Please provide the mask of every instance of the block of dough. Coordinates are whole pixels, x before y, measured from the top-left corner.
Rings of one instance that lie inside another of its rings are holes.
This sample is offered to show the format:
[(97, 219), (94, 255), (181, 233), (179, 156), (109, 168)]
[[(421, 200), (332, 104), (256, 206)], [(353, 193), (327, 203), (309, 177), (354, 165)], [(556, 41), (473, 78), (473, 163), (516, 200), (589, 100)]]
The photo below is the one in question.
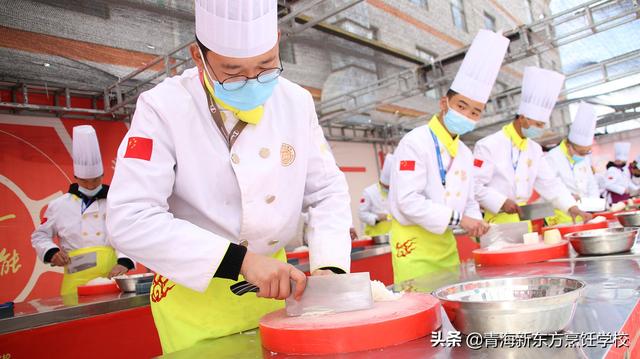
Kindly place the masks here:
[(588, 222), (589, 224), (596, 223), (600, 223), (605, 222), (607, 221), (606, 217), (602, 216), (597, 216)]
[(619, 202), (614, 204), (610, 207), (610, 211), (615, 212), (621, 211), (625, 209), (626, 207), (626, 206), (625, 202)]
[(544, 243), (549, 245), (554, 244), (560, 243), (562, 240), (562, 236), (559, 230), (557, 229), (551, 229), (553, 230), (549, 230), (544, 233)]
[(539, 242), (539, 237), (538, 233), (534, 232), (530, 233), (527, 233), (523, 234), (523, 240), (525, 245), (534, 244), (540, 243)]

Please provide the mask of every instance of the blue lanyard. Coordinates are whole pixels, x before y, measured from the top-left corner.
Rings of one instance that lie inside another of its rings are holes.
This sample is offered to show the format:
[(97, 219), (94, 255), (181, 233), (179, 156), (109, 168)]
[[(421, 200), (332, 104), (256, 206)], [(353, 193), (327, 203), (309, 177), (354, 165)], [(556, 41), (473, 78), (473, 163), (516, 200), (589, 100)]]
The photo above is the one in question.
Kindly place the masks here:
[(446, 171), (445, 171), (442, 159), (440, 147), (437, 138), (432, 130), (430, 128), (430, 132), (434, 142), (436, 151), (441, 181), (442, 185), (446, 187)]
[(513, 149), (514, 148), (510, 149), (511, 160), (512, 166), (514, 170), (514, 172), (516, 171), (518, 166), (522, 151), (518, 150), (518, 157), (514, 165), (513, 158)]

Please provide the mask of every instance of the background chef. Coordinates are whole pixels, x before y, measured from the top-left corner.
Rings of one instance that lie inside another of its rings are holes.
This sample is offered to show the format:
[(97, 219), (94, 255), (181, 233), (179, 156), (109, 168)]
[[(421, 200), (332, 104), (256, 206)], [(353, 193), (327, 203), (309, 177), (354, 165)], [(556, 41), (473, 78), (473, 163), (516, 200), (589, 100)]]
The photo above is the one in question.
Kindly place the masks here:
[[(49, 203), (41, 224), (32, 234), (31, 242), (39, 257), (43, 262), (66, 268), (61, 287), (61, 296), (76, 294), (76, 288), (97, 277), (111, 277), (123, 274), (134, 267), (133, 261), (121, 253), (116, 253), (109, 243), (108, 232), (105, 225), (106, 203), (109, 186), (102, 183), (104, 170), (96, 131), (89, 125), (73, 127), (72, 150), (74, 175), (77, 182), (70, 185), (68, 193)], [(59, 246), (54, 241), (55, 237), (59, 238)]]

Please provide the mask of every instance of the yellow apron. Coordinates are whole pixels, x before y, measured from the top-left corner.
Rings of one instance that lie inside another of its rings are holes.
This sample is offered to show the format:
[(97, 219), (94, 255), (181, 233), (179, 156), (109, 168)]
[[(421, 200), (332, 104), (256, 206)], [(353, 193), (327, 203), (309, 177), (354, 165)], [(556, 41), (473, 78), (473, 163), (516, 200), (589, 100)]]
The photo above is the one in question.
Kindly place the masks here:
[(391, 221), (382, 221), (373, 226), (367, 225), (365, 227), (364, 233), (366, 236), (373, 237), (380, 236), (389, 233), (391, 229), (392, 223)]
[[(255, 293), (248, 293), (242, 296), (237, 296), (230, 291), (229, 287), (237, 282), (232, 280), (217, 278), (213, 278), (205, 292), (201, 293), (182, 286), (160, 275), (156, 275), (153, 282), (150, 295), (152, 313), (164, 354), (188, 348), (204, 340), (221, 337), (256, 328), (261, 317), (266, 314), (284, 307), (284, 301), (271, 299), (258, 298)], [(272, 256), (277, 259), (286, 262), (286, 256), (284, 248)], [(244, 280), (241, 275), (238, 281)]]
[[(573, 224), (574, 222), (572, 217), (568, 214), (558, 209), (555, 209), (555, 215), (551, 217), (546, 217), (545, 220), (546, 226), (554, 226), (564, 224)], [(579, 223), (583, 221), (582, 217), (578, 216), (576, 219), (576, 223)]]
[[(497, 214), (489, 213), (491, 212), (486, 211), (484, 216), (484, 220), (488, 223), (492, 224), (513, 223), (519, 222), (521, 221), (517, 213), (512, 214), (504, 213), (506, 212), (501, 212)], [(526, 221), (528, 224), (528, 229), (530, 233), (532, 230), (532, 221)], [(526, 203), (519, 203), (520, 207)]]
[(427, 231), (419, 225), (403, 226), (393, 218), (391, 226), (391, 250), (395, 284), (433, 272), (452, 267), (460, 263), (457, 248), (456, 240), (453, 234), (452, 230), (448, 229), (444, 234), (438, 235)]
[(110, 272), (117, 263), (117, 260), (115, 251), (112, 247), (104, 246), (92, 246), (71, 251), (67, 254), (71, 258), (81, 255), (87, 254), (92, 252), (96, 252), (96, 266), (73, 273), (68, 273), (67, 267), (65, 266), (63, 279), (60, 292), (62, 297), (73, 296), (77, 295), (77, 287), (85, 284), (93, 279), (101, 277), (107, 277)]

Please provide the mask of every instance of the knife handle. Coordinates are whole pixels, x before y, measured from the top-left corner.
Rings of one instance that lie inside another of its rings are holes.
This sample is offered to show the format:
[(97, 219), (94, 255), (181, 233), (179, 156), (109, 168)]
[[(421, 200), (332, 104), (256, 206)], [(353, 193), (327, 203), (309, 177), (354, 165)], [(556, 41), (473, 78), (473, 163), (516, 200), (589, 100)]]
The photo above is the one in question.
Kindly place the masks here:
[(253, 292), (257, 293), (260, 289), (258, 287), (246, 281), (242, 281), (230, 286), (230, 290), (237, 296), (241, 296), (249, 292)]

